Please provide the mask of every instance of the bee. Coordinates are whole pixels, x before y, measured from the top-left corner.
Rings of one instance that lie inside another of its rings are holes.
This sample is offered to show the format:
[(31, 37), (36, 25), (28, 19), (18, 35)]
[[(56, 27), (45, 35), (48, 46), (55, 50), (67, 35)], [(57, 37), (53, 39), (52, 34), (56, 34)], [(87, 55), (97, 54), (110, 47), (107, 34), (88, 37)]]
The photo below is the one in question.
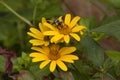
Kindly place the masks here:
[(62, 21), (61, 21), (57, 19), (54, 21), (54, 24), (58, 26), (62, 25)]
[(54, 20), (53, 24), (56, 28), (60, 30), (60, 28), (61, 30), (63, 26), (63, 22), (57, 19), (55, 20)]
[(64, 25), (63, 20), (64, 17), (61, 17), (61, 19), (59, 18), (60, 19), (55, 19), (53, 20), (47, 19), (47, 23), (49, 23), (55, 27), (60, 30), (61, 29), (62, 29)]

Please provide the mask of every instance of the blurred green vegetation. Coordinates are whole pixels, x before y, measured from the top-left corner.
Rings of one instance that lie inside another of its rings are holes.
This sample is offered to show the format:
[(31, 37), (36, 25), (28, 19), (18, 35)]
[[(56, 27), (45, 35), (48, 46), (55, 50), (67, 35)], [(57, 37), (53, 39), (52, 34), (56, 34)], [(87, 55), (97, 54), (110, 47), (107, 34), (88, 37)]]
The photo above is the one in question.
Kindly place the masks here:
[[(16, 45), (17, 49), (26, 49), (25, 46), (30, 45), (26, 43), (28, 43), (28, 38), (26, 34), (26, 29), (27, 31), (30, 26), (22, 21), (22, 20), (17, 17), (6, 8), (5, 6), (1, 5), (0, 6), (0, 21), (1, 19), (0, 24), (0, 41), (2, 46), (7, 47), (15, 47)], [(63, 15), (64, 14), (62, 8), (60, 7), (60, 3), (57, 2), (53, 0), (49, 1), (45, 0), (27, 0), (29, 1), (22, 0), (14, 1), (16, 0), (9, 1), (11, 0), (5, 0), (4, 2), (7, 4), (14, 10), (22, 16), (23, 16), (27, 19), (34, 25), (38, 26), (38, 24), (41, 20), (42, 17), (52, 18), (53, 16), (55, 17), (61, 15)]]

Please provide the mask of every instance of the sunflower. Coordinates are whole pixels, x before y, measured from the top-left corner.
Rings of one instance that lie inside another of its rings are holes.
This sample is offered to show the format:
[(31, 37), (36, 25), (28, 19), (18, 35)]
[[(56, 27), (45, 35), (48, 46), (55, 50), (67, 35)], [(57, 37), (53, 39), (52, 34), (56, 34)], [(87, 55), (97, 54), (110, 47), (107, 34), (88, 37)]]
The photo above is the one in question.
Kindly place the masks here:
[(78, 57), (76, 55), (70, 54), (72, 53), (77, 49), (74, 47), (64, 47), (60, 48), (58, 45), (54, 44), (52, 44), (52, 45), (48, 47), (49, 46), (35, 47), (30, 48), (37, 51), (38, 52), (34, 52), (30, 53), (30, 55), (28, 56), (33, 57), (32, 62), (35, 62), (44, 61), (42, 62), (41, 63), (39, 67), (41, 69), (43, 69), (46, 65), (50, 63), (50, 71), (53, 72), (56, 68), (56, 66), (60, 67), (63, 71), (67, 71), (68, 69), (64, 62), (73, 63), (74, 63), (74, 60), (78, 60)]
[(45, 18), (43, 16), (42, 21), (42, 23), (39, 23), (39, 30), (33, 27), (30, 28), (30, 31), (32, 32), (27, 32), (28, 35), (36, 39), (32, 39), (29, 41), (32, 45), (33, 43), (33, 46), (39, 46), (43, 45), (48, 46), (50, 41), (50, 40), (49, 36), (47, 36), (43, 35), (43, 32), (49, 29), (42, 24), (45, 22), (47, 22)]
[[(44, 24), (45, 26), (51, 29), (52, 30), (46, 31), (43, 33), (45, 35), (52, 36), (51, 41), (52, 42), (56, 42), (60, 40), (64, 40), (66, 42), (64, 43), (69, 43), (70, 41), (70, 37), (73, 37), (75, 40), (80, 41), (80, 36), (76, 33), (79, 32), (85, 28), (84, 26), (78, 25), (77, 26), (77, 22), (81, 19), (80, 18), (79, 16), (74, 17), (71, 21), (71, 15), (70, 14), (66, 14), (65, 17), (65, 19), (64, 20), (59, 20), (62, 21), (61, 24), (57, 25), (56, 26), (46, 22)], [(61, 19), (61, 17), (59, 18)]]

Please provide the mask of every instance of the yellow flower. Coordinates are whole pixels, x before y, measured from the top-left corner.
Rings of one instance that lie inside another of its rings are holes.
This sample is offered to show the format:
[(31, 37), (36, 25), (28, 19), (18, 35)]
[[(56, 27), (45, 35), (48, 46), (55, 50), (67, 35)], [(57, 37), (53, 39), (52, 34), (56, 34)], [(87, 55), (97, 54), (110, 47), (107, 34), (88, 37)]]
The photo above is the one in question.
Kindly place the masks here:
[(33, 37), (34, 38), (36, 39), (31, 39), (29, 42), (34, 46), (39, 46), (43, 45), (48, 46), (49, 44), (49, 36), (44, 36), (42, 32), (41, 32), (35, 28), (31, 27), (33, 28), (30, 28), (30, 31), (32, 32), (27, 32), (28, 35)]
[(43, 34), (44, 30), (45, 31), (51, 30), (49, 28), (42, 24), (47, 22), (52, 23), (53, 23), (53, 20), (46, 20), (46, 18), (42, 17), (42, 22), (39, 23), (39, 28)]
[[(70, 41), (70, 37), (72, 37), (78, 41), (80, 41), (80, 37), (77, 33), (76, 35), (76, 32), (79, 32), (86, 27), (78, 25), (77, 26), (77, 22), (81, 19), (80, 18), (79, 16), (74, 17), (71, 21), (71, 15), (70, 14), (66, 14), (65, 16), (65, 20), (58, 25), (55, 26), (55, 25), (50, 24), (46, 22), (47, 23), (44, 23), (45, 26), (51, 29), (52, 30), (46, 31), (43, 33), (45, 35), (52, 36), (51, 41), (52, 42), (56, 42), (60, 40), (63, 40), (67, 43), (71, 42)], [(61, 16), (58, 20), (60, 19), (61, 22)]]
[(33, 28), (30, 28), (30, 31), (32, 32), (27, 32), (28, 35), (36, 39), (31, 39), (29, 42), (34, 46), (42, 46), (40, 45), (48, 46), (50, 41), (50, 40), (49, 36), (47, 36), (43, 35), (43, 32), (47, 30), (48, 30), (50, 29), (46, 27), (42, 24), (48, 21), (43, 17), (42, 19), (42, 23), (39, 23), (39, 30), (35, 28), (31, 27)]
[(63, 47), (61, 48), (57, 45), (53, 44), (49, 47), (45, 46), (41, 47), (43, 48), (39, 47), (32, 47), (31, 49), (38, 51), (36, 52), (29, 53), (31, 54), (28, 56), (33, 57), (32, 62), (35, 62), (44, 61), (42, 62), (41, 63), (39, 67), (41, 69), (43, 69), (46, 65), (50, 63), (50, 70), (52, 73), (55, 69), (57, 64), (59, 68), (60, 67), (63, 71), (67, 71), (68, 70), (67, 67), (64, 62), (73, 63), (74, 63), (74, 60), (78, 60), (78, 57), (72, 54), (70, 54), (76, 50), (76, 48), (74, 47)]
[(34, 38), (36, 39), (31, 39), (29, 42), (34, 46), (39, 46), (43, 45), (48, 46), (49, 44), (49, 36), (44, 36), (42, 32), (41, 32), (35, 28), (30, 28), (30, 31), (32, 32), (27, 32), (28, 35), (33, 37)]

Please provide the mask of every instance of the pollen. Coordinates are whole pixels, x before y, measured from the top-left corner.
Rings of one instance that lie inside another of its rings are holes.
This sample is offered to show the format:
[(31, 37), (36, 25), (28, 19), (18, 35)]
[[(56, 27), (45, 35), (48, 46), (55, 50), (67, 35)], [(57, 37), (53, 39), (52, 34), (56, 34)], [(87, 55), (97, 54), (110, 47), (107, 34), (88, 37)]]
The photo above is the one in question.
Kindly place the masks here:
[(67, 26), (69, 25), (63, 24), (61, 25), (61, 29), (59, 29), (59, 32), (62, 34), (66, 35), (70, 33), (71, 31), (71, 29)]
[(50, 53), (48, 54), (48, 58), (51, 60), (56, 60), (60, 58), (59, 50), (59, 46), (54, 44), (50, 46)]

